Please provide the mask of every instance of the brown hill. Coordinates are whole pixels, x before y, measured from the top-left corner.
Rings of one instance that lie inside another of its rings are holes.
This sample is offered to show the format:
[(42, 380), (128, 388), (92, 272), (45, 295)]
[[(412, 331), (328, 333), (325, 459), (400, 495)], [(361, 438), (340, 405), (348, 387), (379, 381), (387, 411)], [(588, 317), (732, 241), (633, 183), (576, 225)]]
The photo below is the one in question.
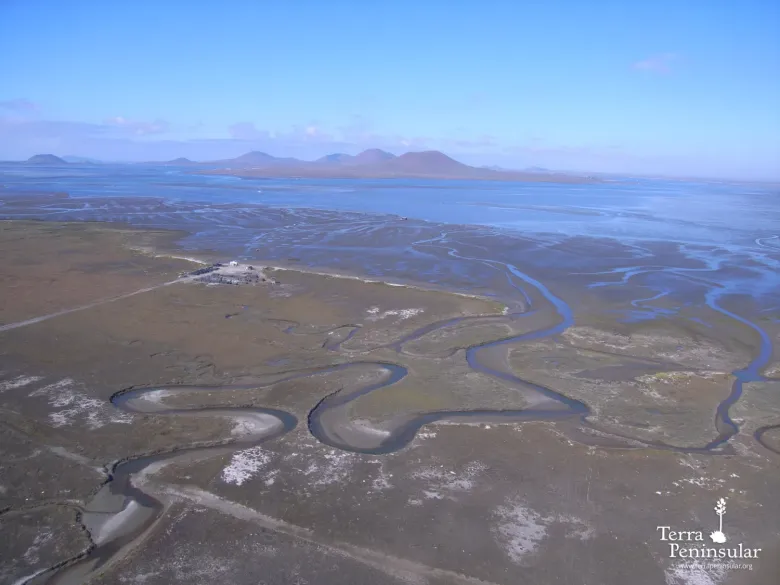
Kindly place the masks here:
[(33, 165), (52, 166), (57, 166), (68, 165), (69, 163), (61, 158), (57, 156), (50, 154), (36, 154), (29, 158), (25, 163)]
[(438, 151), (407, 152), (399, 157), (384, 161), (376, 168), (390, 172), (404, 174), (437, 175), (459, 175), (470, 174), (478, 169), (461, 163)]
[(351, 163), (356, 158), (352, 155), (341, 153), (334, 153), (322, 157), (313, 162), (319, 164), (338, 165)]
[(196, 165), (201, 164), (184, 157), (180, 157), (175, 159), (167, 161), (163, 164), (168, 165), (179, 165), (183, 166)]
[(209, 162), (204, 164), (223, 166), (233, 168), (257, 168), (277, 166), (298, 166), (308, 164), (304, 161), (294, 158), (288, 157), (284, 158), (276, 157), (266, 153), (258, 151), (252, 151), (235, 158)]
[(391, 153), (378, 149), (368, 149), (353, 157), (353, 158), (347, 162), (352, 165), (369, 166), (378, 165), (396, 158), (396, 156)]

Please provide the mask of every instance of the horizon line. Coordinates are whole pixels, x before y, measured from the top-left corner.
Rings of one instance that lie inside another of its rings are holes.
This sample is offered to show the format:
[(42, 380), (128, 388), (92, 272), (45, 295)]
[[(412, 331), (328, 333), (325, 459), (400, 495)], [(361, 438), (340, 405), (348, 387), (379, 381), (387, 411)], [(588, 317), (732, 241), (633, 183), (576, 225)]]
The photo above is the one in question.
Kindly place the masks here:
[[(280, 160), (291, 160), (307, 163), (313, 163), (334, 155), (345, 155), (353, 158), (370, 151), (377, 151), (398, 158), (407, 154), (435, 153), (443, 155), (460, 164), (482, 170), (501, 170), (498, 172), (508, 172), (548, 174), (562, 174), (584, 177), (595, 175), (620, 178), (664, 179), (694, 182), (699, 181), (725, 181), (739, 183), (776, 184), (780, 185), (780, 175), (772, 178), (750, 178), (712, 175), (649, 173), (644, 172), (634, 173), (625, 173), (610, 171), (588, 170), (586, 171), (543, 167), (539, 165), (531, 165), (521, 168), (513, 168), (492, 164), (475, 166), (460, 161), (440, 150), (432, 149), (406, 151), (401, 154), (396, 154), (382, 148), (372, 147), (361, 150), (355, 155), (344, 152), (332, 152), (313, 159), (306, 159), (290, 156), (277, 156), (261, 150), (251, 150), (231, 158), (208, 160), (196, 160), (183, 156), (165, 160), (131, 159), (122, 159), (104, 160), (96, 157), (71, 154), (36, 153), (24, 160), (0, 160), (0, 163), (23, 164), (38, 156), (53, 156), (60, 159), (65, 163), (74, 165), (83, 164), (134, 164), (165, 165), (183, 159), (195, 164), (210, 164), (226, 162), (251, 154), (261, 154)], [(86, 160), (70, 162), (65, 158), (77, 158)]]

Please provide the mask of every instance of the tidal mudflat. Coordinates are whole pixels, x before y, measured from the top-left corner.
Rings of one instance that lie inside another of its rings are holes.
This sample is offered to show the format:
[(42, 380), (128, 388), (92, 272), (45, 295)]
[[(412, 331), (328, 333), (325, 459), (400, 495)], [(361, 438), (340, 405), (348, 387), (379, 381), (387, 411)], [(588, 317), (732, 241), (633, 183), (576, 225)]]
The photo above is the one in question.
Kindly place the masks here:
[[(495, 584), (542, 583), (707, 585), (772, 583), (778, 574), (780, 380), (776, 344), (780, 324), (772, 278), (774, 251), (748, 259), (743, 249), (705, 247), (548, 236), (508, 239), (505, 233), (345, 214), (226, 207), (215, 221), (192, 209), (147, 199), (113, 204), (40, 194), (37, 212), (49, 222), (1, 222), (0, 427), (0, 528), (4, 534), (0, 578), (8, 583), (443, 583)], [(657, 526), (709, 533), (719, 526), (713, 507), (721, 496), (728, 500), (724, 531), (731, 542), (762, 550), (758, 558), (696, 564), (671, 554)], [(57, 223), (55, 219), (108, 219), (105, 214), (146, 228), (100, 223)], [(12, 217), (20, 199), (5, 198), (4, 214)]]

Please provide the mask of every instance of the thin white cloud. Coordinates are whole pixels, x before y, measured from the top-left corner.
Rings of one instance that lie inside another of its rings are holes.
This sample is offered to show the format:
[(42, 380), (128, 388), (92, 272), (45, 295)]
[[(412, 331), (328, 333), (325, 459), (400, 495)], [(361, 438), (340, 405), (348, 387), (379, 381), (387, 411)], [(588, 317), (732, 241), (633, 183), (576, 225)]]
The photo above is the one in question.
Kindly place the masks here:
[(636, 70), (648, 71), (655, 73), (665, 74), (670, 72), (673, 64), (677, 59), (677, 55), (673, 53), (661, 53), (636, 62), (632, 64), (632, 68)]
[(479, 150), (487, 148), (493, 148), (498, 146), (498, 141), (495, 137), (488, 135), (484, 135), (474, 138), (470, 138), (448, 139), (442, 142), (447, 146), (461, 149), (472, 150)]
[(151, 122), (132, 120), (126, 118), (122, 116), (116, 116), (105, 121), (105, 125), (119, 129), (123, 132), (139, 136), (158, 134), (164, 133), (169, 130), (169, 125), (166, 121), (158, 119)]
[(272, 138), (271, 133), (267, 131), (257, 129), (253, 123), (247, 122), (239, 122), (228, 127), (228, 133), (232, 139), (241, 140), (260, 140)]
[(17, 98), (18, 99), (4, 100), (0, 101), (0, 108), (2, 109), (9, 110), (16, 113), (33, 113), (39, 111), (39, 105), (27, 99)]
[(274, 140), (278, 142), (283, 142), (291, 144), (312, 143), (327, 143), (335, 140), (334, 136), (325, 131), (319, 126), (315, 124), (309, 124), (305, 126), (296, 125), (287, 131), (278, 131), (258, 129), (253, 122), (239, 122), (228, 127), (228, 132), (231, 138), (236, 140), (251, 141), (255, 141)]
[[(201, 161), (210, 161), (231, 158), (253, 150), (264, 151), (276, 156), (292, 156), (310, 161), (334, 152), (356, 153), (367, 148), (380, 148), (398, 154), (408, 151), (437, 149), (467, 164), (490, 165), (521, 169), (532, 166), (583, 172), (595, 170), (621, 172), (681, 174), (705, 176), (716, 171), (717, 176), (776, 179), (777, 149), (749, 156), (710, 159), (683, 152), (662, 155), (639, 154), (619, 145), (570, 145), (549, 143), (541, 137), (529, 136), (521, 143), (514, 143), (487, 135), (481, 136), (465, 131), (455, 131), (447, 138), (419, 137), (371, 132), (368, 122), (356, 118), (353, 126), (335, 130), (331, 136), (318, 125), (311, 123), (273, 132), (259, 129), (250, 123), (235, 124), (229, 128), (229, 137), (196, 138), (187, 133), (176, 134), (176, 127), (167, 133), (150, 136), (137, 133), (138, 123), (121, 117), (99, 124), (39, 119), (35, 116), (14, 115), (0, 117), (0, 160), (23, 160), (34, 154), (81, 155), (105, 160), (144, 161), (160, 161), (183, 157)], [(316, 126), (314, 135), (306, 130)]]

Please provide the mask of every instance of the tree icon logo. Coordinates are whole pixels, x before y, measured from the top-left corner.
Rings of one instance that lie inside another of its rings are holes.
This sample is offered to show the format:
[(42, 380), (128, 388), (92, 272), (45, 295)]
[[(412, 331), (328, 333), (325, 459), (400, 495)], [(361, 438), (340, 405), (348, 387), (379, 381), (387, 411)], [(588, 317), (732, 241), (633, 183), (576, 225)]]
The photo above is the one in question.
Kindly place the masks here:
[(711, 540), (715, 543), (721, 544), (726, 542), (726, 537), (723, 531), (723, 516), (726, 510), (726, 498), (720, 498), (716, 503), (714, 509), (719, 518), (719, 527), (718, 531), (712, 532), (710, 535)]

